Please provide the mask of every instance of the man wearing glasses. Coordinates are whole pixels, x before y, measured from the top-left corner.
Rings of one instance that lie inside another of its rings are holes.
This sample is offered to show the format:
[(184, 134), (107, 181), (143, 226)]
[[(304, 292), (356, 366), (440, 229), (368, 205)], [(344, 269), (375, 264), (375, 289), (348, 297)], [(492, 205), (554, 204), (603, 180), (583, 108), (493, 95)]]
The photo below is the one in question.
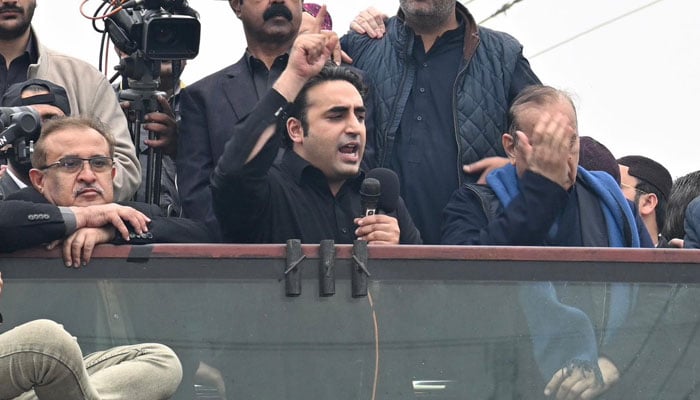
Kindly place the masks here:
[(671, 175), (664, 166), (649, 158), (637, 155), (629, 155), (617, 160), (620, 170), (622, 191), (626, 198), (635, 204), (644, 223), (656, 247), (669, 247), (668, 240), (662, 236), (661, 231), (665, 225), (667, 203), (673, 182)]
[(96, 245), (103, 243), (127, 243), (134, 244), (186, 242), (210, 242), (212, 237), (204, 224), (184, 219), (160, 217), (159, 207), (141, 203), (114, 203), (113, 180), (117, 171), (114, 164), (114, 139), (101, 124), (93, 120), (76, 117), (66, 117), (49, 121), (44, 126), (31, 158), (33, 168), (28, 172), (32, 186), (13, 193), (0, 203), (0, 251), (10, 251), (48, 243), (48, 250), (61, 244), (65, 266), (78, 268), (87, 264)]

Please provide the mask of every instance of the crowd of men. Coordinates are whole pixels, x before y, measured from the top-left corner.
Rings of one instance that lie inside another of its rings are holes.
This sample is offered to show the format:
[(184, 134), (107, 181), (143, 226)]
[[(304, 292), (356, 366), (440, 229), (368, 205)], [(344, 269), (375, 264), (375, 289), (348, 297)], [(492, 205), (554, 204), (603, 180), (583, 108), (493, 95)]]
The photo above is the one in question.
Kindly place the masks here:
[[(180, 90), (176, 78), (167, 89), (169, 98), (159, 98), (161, 110), (147, 115), (144, 127), (160, 135), (151, 141), (138, 132), (134, 142), (115, 90), (99, 72), (85, 62), (45, 48), (31, 27), (36, 0), (0, 0), (0, 92), (3, 106), (31, 106), (43, 122), (29, 160), (18, 160), (13, 148), (3, 148), (9, 162), (0, 181), (0, 250), (5, 252), (42, 245), (61, 248), (65, 266), (77, 268), (89, 263), (94, 247), (102, 243), (284, 243), (288, 238), (316, 244), (325, 239), (347, 244), (359, 239), (375, 244), (413, 244), (632, 247), (700, 247), (700, 191), (673, 181), (665, 167), (643, 155), (615, 158), (605, 149), (592, 155), (581, 150), (575, 105), (565, 92), (541, 84), (522, 52), (522, 46), (511, 36), (479, 26), (467, 8), (456, 0), (401, 0), (398, 14), (389, 18), (372, 9), (360, 13), (342, 39), (330, 30), (327, 9), (292, 0), (261, 1), (229, 0), (231, 8), (244, 27), (247, 49), (239, 61)], [(607, 390), (619, 377), (616, 361), (593, 346), (573, 369), (570, 354), (537, 362), (548, 383), (544, 391), (549, 395), (592, 398)], [(375, 168), (388, 168), (396, 173), (401, 196), (379, 203), (379, 213), (366, 213), (361, 202), (364, 178)], [(152, 204), (144, 203), (143, 154), (150, 146), (164, 152), (165, 193)], [(560, 316), (563, 308), (553, 286), (522, 293), (525, 317), (548, 325), (547, 314)], [(3, 345), (16, 342), (19, 330), (62, 330), (43, 321), (37, 326), (23, 326), (0, 336), (0, 374), (4, 374)], [(0, 379), (0, 397), (6, 398), (34, 388), (41, 399), (53, 392), (26, 380), (7, 389)], [(144, 398), (164, 398), (172, 393), (171, 385)], [(180, 381), (180, 365), (173, 366), (167, 382)], [(78, 390), (114, 391), (94, 382)], [(170, 357), (167, 348), (156, 347), (156, 357)], [(86, 358), (85, 367), (89, 374), (93, 364)]]

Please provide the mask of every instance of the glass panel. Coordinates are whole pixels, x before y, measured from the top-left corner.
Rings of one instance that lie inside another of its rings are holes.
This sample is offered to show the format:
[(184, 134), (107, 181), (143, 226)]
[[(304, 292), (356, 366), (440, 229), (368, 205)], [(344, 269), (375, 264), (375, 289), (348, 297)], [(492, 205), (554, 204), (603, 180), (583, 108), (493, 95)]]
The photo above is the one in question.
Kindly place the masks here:
[[(61, 269), (55, 260), (23, 259), (21, 265), (2, 267), (6, 285), (0, 304), (6, 322), (0, 328), (6, 330), (25, 321), (46, 317), (61, 323), (76, 337), (85, 353), (125, 343), (156, 342), (172, 346), (184, 364), (185, 378), (175, 399), (219, 399), (217, 387), (225, 386), (228, 398), (343, 399), (520, 399), (543, 398), (544, 388), (556, 369), (591, 354), (610, 357), (623, 376), (603, 398), (668, 399), (695, 398), (699, 364), (700, 285), (677, 283), (625, 283), (580, 281), (589, 265), (583, 262), (558, 262), (574, 273), (571, 281), (531, 282), (509, 280), (508, 267), (536, 268), (537, 263), (512, 261), (467, 263), (463, 260), (372, 260), (368, 297), (352, 298), (348, 260), (338, 261), (335, 296), (319, 297), (317, 260), (309, 260), (303, 272), (301, 296), (285, 297), (282, 260), (248, 259), (152, 259), (143, 265), (108, 259), (80, 271)], [(498, 279), (476, 280), (464, 277), (488, 267), (505, 271)], [(610, 268), (640, 269), (640, 263), (610, 263)], [(38, 277), (29, 277), (27, 268), (34, 267)]]

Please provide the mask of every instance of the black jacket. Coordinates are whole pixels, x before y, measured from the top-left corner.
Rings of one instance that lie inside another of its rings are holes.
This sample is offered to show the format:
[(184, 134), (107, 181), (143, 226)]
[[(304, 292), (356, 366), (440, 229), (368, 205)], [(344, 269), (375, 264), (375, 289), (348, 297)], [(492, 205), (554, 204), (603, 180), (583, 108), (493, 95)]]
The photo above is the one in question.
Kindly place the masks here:
[[(8, 196), (5, 200), (0, 201), (0, 252), (8, 252), (36, 246), (56, 240), (63, 239), (66, 235), (66, 225), (59, 207), (49, 203), (40, 193), (33, 188), (25, 188)], [(134, 234), (129, 242), (124, 241), (119, 235), (114, 239), (113, 244), (190, 243), (212, 242), (213, 238), (209, 230), (204, 223), (181, 218), (167, 218), (162, 216), (160, 208), (156, 205), (134, 202), (119, 202), (118, 204), (132, 207), (142, 212), (151, 219), (148, 233), (143, 235)]]
[(21, 190), (17, 184), (7, 172), (0, 177), (0, 200), (4, 199), (12, 193), (17, 192), (15, 191)]
[[(221, 231), (226, 241), (252, 243), (283, 243), (290, 239), (299, 239), (305, 243), (317, 243), (325, 239), (333, 239), (337, 243), (351, 243), (356, 237), (353, 219), (361, 215), (359, 190), (363, 174), (347, 179), (336, 195), (331, 194), (327, 180), (321, 171), (310, 164), (293, 151), (288, 149), (279, 163), (273, 165), (281, 142), (281, 135), (279, 131), (265, 145), (258, 155), (247, 163), (246, 161), (258, 139), (267, 127), (278, 122), (280, 108), (287, 105), (286, 99), (272, 88), (255, 107), (246, 119), (232, 128), (232, 134), (212, 176), (213, 206), (220, 224)], [(400, 244), (421, 244), (422, 240), (403, 202), (400, 198), (395, 211), (388, 214), (397, 218), (401, 232)]]
[(182, 90), (180, 97), (181, 103), (181, 119), (179, 125), (177, 168), (177, 183), (183, 212), (183, 216), (205, 222), (218, 232), (218, 224), (213, 211), (211, 190), (209, 186), (210, 176), (232, 133), (231, 127), (250, 113), (258, 100), (253, 80), (244, 55), (238, 62), (202, 79)]

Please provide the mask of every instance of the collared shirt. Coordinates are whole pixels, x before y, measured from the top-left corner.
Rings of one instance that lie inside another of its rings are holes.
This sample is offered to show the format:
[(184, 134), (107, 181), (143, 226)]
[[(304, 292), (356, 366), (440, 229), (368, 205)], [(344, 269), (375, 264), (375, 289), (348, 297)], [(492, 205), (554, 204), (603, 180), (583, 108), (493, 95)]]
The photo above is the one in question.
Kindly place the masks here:
[(438, 38), (426, 54), (420, 36), (415, 35), (412, 56), (416, 70), (414, 82), (404, 110), (396, 140), (396, 149), (393, 153), (392, 167), (404, 181), (401, 182), (402, 194), (405, 199), (409, 210), (421, 232), (426, 244), (436, 244), (440, 242), (440, 219), (431, 217), (438, 215), (449, 199), (452, 192), (458, 188), (457, 162), (457, 140), (453, 117), (452, 91), (463, 56), (465, 24), (463, 20), (457, 29), (446, 32)]
[(13, 84), (23, 82), (27, 80), (27, 73), (30, 65), (38, 62), (38, 51), (34, 36), (30, 34), (30, 38), (23, 54), (12, 60), (8, 70), (6, 59), (0, 53), (0, 99), (4, 95), (8, 87)]
[(9, 175), (8, 176), (12, 178), (12, 179), (18, 187), (20, 190), (28, 186), (23, 182), (12, 172), (11, 168), (9, 168), (4, 172)]
[(276, 181), (281, 192), (287, 196), (271, 196), (269, 208), (272, 211), (265, 222), (259, 224), (258, 229), (265, 232), (272, 242), (281, 243), (290, 238), (303, 238), (306, 243), (318, 243), (324, 239), (333, 239), (338, 243), (350, 244), (357, 238), (353, 231), (357, 228), (352, 221), (361, 215), (359, 190), (364, 174), (346, 180), (335, 196), (331, 192), (326, 178), (322, 172), (308, 163), (295, 152), (287, 150), (280, 163), (274, 166), (269, 176)]
[(254, 82), (255, 87), (257, 94), (257, 98), (260, 99), (273, 85), (286, 67), (288, 61), (289, 55), (286, 53), (277, 57), (273, 62), (272, 66), (268, 71), (268, 69), (264, 62), (257, 58), (246, 50), (246, 58), (248, 67)]
[[(274, 90), (269, 90), (245, 120), (233, 127), (233, 132), (212, 177), (212, 188), (214, 208), (226, 241), (240, 243), (284, 243), (289, 239), (299, 239), (304, 243), (318, 243), (322, 240), (332, 239), (337, 243), (349, 244), (356, 240), (354, 218), (361, 217), (361, 206), (359, 190), (364, 174), (347, 179), (335, 195), (330, 190), (327, 179), (323, 173), (291, 150), (287, 149), (279, 162), (273, 165), (281, 140), (281, 131), (268, 141), (258, 155), (247, 163), (247, 159), (261, 134), (280, 117), (279, 111), (287, 105), (285, 98)], [(421, 244), (420, 235), (414, 225), (403, 202), (399, 201), (397, 208), (391, 215), (397, 218), (401, 232), (400, 243)]]

